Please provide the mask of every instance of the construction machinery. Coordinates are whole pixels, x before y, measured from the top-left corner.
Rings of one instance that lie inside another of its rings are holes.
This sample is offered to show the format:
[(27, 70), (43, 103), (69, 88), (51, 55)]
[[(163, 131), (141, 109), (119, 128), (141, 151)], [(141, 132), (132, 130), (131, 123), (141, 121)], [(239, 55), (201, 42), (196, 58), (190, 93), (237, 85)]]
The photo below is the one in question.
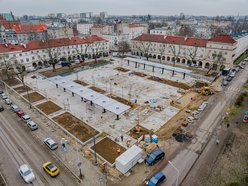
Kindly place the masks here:
[(214, 94), (214, 91), (211, 87), (205, 86), (203, 87), (202, 87), (198, 89), (198, 93), (199, 93), (206, 96)]

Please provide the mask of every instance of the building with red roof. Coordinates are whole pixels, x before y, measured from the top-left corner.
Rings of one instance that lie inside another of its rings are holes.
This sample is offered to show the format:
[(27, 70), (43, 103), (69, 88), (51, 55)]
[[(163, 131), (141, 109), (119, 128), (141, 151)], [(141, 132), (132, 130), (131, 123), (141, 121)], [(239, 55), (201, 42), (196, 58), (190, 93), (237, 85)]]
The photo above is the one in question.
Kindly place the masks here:
[(233, 66), (233, 61), (238, 57), (234, 54), (237, 46), (237, 41), (228, 35), (219, 35), (215, 37), (209, 39), (188, 37), (178, 36), (160, 35), (146, 34), (142, 34), (132, 40), (132, 55), (138, 55), (145, 58), (166, 63), (176, 64), (181, 65), (188, 65), (198, 67), (205, 69), (210, 69), (216, 70), (224, 68)]
[(74, 59), (93, 58), (93, 56), (108, 56), (109, 52), (109, 45), (108, 41), (98, 36), (92, 35), (94, 36), (83, 37), (83, 38), (79, 37), (65, 38), (60, 39), (40, 40), (34, 40), (29, 42), (25, 44), (0, 44), (0, 63), (3, 63), (4, 59), (11, 63), (19, 63), (25, 68), (32, 66), (37, 66), (37, 65), (41, 66), (46, 65), (51, 58), (50, 55), (57, 60), (65, 59), (70, 61)]

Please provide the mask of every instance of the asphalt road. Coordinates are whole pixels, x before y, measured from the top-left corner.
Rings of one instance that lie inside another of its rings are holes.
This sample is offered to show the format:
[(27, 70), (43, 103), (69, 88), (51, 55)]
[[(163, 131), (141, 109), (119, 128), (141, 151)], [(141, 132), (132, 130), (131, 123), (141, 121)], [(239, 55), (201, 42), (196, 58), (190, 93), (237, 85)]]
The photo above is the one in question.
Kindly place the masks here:
[[(179, 175), (178, 181), (178, 185), (182, 184), (181, 183), (191, 170), (192, 167), (199, 158), (202, 152), (207, 145), (208, 144), (213, 144), (216, 137), (213, 134), (216, 128), (224, 116), (228, 105), (234, 100), (244, 84), (248, 78), (248, 65), (246, 65), (246, 68), (240, 71), (233, 80), (230, 84), (225, 90), (223, 94), (217, 95), (213, 101), (209, 105), (209, 107), (204, 116), (196, 123), (199, 127), (196, 132), (195, 141), (191, 144), (185, 149), (178, 153), (175, 158), (171, 160), (173, 164), (176, 168), (174, 168), (168, 163), (162, 171), (167, 175), (167, 181), (162, 185), (167, 186), (171, 186), (176, 185), (177, 176)], [(186, 185), (192, 185), (189, 180)], [(177, 173), (176, 167), (180, 173)]]
[[(53, 154), (42, 142), (37, 140), (32, 134), (33, 133), (39, 132), (39, 128), (37, 131), (32, 131), (26, 126), (24, 122), (19, 119), (9, 108), (9, 106), (5, 106), (1, 100), (0, 104), (4, 105), (5, 110), (2, 112), (0, 112), (0, 170), (9, 186), (16, 186), (27, 185), (21, 177), (18, 171), (18, 167), (22, 164), (29, 164), (33, 170), (35, 174), (36, 178), (32, 185), (43, 185), (70, 186), (79, 185), (77, 181), (67, 169), (55, 158)], [(50, 161), (54, 163), (61, 169), (61, 173), (55, 178), (51, 178), (48, 174), (46, 174), (42, 168), (42, 164), (46, 162), (46, 161)]]

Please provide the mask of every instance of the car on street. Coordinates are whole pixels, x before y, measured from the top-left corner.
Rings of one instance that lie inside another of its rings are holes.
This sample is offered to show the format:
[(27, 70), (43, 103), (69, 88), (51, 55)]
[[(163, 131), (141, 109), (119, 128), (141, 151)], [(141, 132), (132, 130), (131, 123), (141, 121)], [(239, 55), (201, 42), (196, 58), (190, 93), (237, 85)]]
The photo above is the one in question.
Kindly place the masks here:
[(155, 150), (148, 154), (147, 155), (145, 159), (145, 163), (149, 165), (149, 166), (153, 165), (160, 160), (164, 158), (165, 154), (165, 153), (162, 149), (158, 148), (160, 149)]
[(232, 77), (230, 76), (228, 76), (226, 80), (228, 81), (232, 81)]
[(20, 111), (20, 109), (17, 105), (13, 104), (11, 106), (11, 110), (16, 113), (16, 112)]
[(0, 94), (3, 94), (5, 92), (2, 90), (0, 90)]
[(16, 112), (17, 116), (21, 118), (22, 118), (23, 114), (24, 116), (25, 114), (22, 110), (18, 110), (20, 111)]
[(191, 67), (198, 68), (198, 65), (196, 64), (192, 64)]
[(244, 115), (243, 121), (244, 123), (248, 123), (248, 115)]
[(54, 150), (58, 148), (58, 144), (51, 138), (49, 137), (50, 138), (46, 138), (44, 141), (45, 144), (52, 150)]
[(146, 182), (146, 185), (151, 186), (157, 186), (161, 185), (165, 180), (166, 182), (166, 176), (161, 172), (157, 172), (151, 179)]
[(246, 68), (244, 66), (240, 65), (238, 66), (242, 69)]
[(47, 173), (52, 177), (56, 177), (60, 172), (60, 170), (57, 166), (50, 162), (47, 162), (42, 165), (44, 166), (42, 166), (46, 173)]
[(32, 120), (30, 116), (26, 114), (25, 113), (22, 117), (22, 120), (27, 123), (28, 122)]
[(26, 183), (31, 183), (35, 180), (35, 176), (32, 170), (29, 166), (30, 165), (24, 164), (20, 166), (18, 170), (21, 176), (24, 180)]
[(33, 131), (33, 130), (37, 130), (38, 128), (37, 122), (36, 124), (35, 122), (31, 120), (32, 121), (27, 122), (27, 126)]
[(4, 107), (0, 105), (0, 112), (4, 111)]
[(5, 100), (5, 104), (10, 105), (12, 104), (12, 101), (8, 98), (6, 99)]
[(242, 63), (241, 61), (241, 65), (246, 65), (246, 62), (244, 60)]

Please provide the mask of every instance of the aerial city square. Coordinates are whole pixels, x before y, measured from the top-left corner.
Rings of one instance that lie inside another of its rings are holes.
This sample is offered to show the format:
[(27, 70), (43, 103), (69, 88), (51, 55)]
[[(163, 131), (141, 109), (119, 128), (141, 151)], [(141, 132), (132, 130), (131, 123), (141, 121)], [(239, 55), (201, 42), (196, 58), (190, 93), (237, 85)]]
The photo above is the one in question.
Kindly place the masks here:
[(0, 186), (21, 186), (25, 185), (44, 186), (180, 186), (248, 186), (248, 25), (247, 2), (243, 0), (224, 0), (220, 1), (202, 0), (138, 0), (134, 1), (88, 0), (42, 0), (0, 0)]

